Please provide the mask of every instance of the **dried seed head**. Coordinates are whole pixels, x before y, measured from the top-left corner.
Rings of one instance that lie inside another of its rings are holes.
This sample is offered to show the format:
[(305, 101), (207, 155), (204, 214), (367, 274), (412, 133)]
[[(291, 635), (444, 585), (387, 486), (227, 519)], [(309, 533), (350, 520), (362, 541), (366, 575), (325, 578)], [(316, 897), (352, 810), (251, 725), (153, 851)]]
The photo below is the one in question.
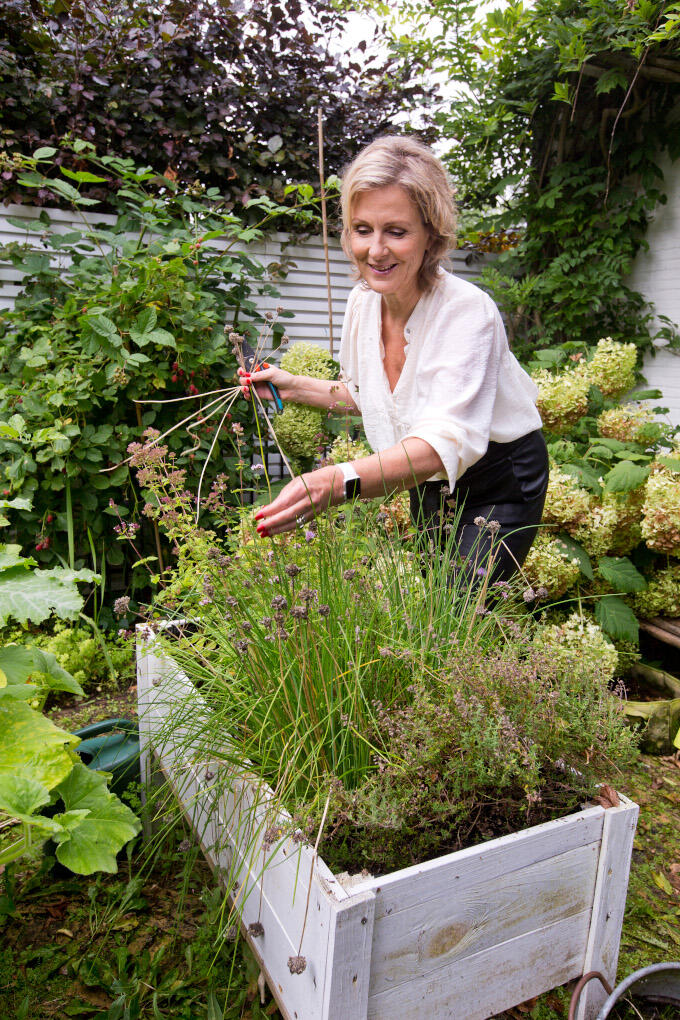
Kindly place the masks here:
[(264, 935), (264, 928), (260, 921), (249, 924), (247, 931), (252, 938), (256, 938)]
[(289, 957), (288, 962), (288, 967), (291, 974), (302, 974), (306, 968), (306, 957), (299, 955)]

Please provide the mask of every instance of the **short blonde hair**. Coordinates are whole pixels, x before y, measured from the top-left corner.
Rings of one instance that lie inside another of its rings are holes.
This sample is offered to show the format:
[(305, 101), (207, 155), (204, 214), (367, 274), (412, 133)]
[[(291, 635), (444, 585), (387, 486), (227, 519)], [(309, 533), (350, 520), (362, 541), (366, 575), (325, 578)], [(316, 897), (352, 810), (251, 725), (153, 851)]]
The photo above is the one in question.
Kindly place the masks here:
[(424, 291), (431, 289), (442, 263), (455, 244), (456, 210), (454, 197), (455, 191), (441, 162), (427, 146), (411, 136), (385, 136), (374, 141), (364, 148), (347, 167), (343, 176), (341, 195), (342, 223), (342, 247), (351, 260), (350, 234), (352, 209), (359, 194), (375, 189), (395, 185), (402, 187), (414, 203), (431, 235), (431, 241), (425, 254), (419, 272), (419, 282)]

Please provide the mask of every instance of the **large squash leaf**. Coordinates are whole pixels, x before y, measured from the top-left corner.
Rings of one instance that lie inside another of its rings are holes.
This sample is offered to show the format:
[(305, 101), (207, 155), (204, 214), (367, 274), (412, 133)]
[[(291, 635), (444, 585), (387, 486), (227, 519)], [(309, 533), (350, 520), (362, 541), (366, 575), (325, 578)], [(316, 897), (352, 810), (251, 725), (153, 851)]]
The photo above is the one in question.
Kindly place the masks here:
[(70, 750), (80, 744), (80, 738), (57, 727), (50, 720), (28, 706), (26, 702), (4, 697), (0, 702), (0, 775), (26, 773), (50, 790), (66, 778), (73, 768), (74, 760)]
[(41, 623), (53, 612), (63, 618), (75, 618), (81, 610), (84, 601), (74, 584), (66, 582), (54, 571), (27, 570), (22, 566), (16, 566), (2, 571), (0, 575), (0, 626), (4, 625), (11, 616), (22, 625), (28, 622)]
[[(22, 688), (26, 687), (28, 679), (39, 673), (40, 686), (79, 695), (85, 694), (80, 685), (71, 674), (60, 666), (54, 654), (35, 647), (12, 644), (0, 648), (0, 696), (13, 696), (26, 700)], [(30, 684), (32, 697), (37, 688)]]
[[(108, 791), (104, 775), (91, 771), (81, 764), (76, 764), (70, 774), (57, 788), (64, 802), (66, 813), (55, 816), (55, 821), (64, 827), (54, 837), (57, 844), (56, 856), (63, 865), (80, 874), (91, 874), (96, 871), (117, 872), (116, 853), (141, 830), (141, 825), (135, 814), (113, 794)], [(88, 812), (76, 817), (79, 812)]]
[(20, 821), (32, 824), (37, 823), (47, 830), (60, 829), (59, 825), (49, 818), (36, 817), (36, 813), (50, 802), (50, 794), (48, 789), (42, 784), (26, 775), (2, 774), (0, 778), (0, 810)]

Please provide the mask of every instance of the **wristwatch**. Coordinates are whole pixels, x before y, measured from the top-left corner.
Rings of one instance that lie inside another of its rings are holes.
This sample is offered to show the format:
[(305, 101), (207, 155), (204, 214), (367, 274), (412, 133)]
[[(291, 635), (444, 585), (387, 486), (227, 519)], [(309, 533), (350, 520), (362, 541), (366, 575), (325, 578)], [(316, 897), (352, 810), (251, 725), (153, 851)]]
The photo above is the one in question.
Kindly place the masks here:
[(350, 462), (345, 462), (337, 465), (343, 476), (344, 482), (344, 495), (346, 500), (353, 500), (359, 498), (361, 494), (361, 481), (360, 477), (353, 466)]

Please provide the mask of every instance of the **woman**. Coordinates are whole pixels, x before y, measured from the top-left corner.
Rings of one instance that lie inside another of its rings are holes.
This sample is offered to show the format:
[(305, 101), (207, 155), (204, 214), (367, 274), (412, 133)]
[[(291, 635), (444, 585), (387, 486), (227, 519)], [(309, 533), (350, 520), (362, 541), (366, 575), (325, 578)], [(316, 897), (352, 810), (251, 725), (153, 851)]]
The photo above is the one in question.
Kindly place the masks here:
[[(342, 188), (343, 246), (361, 280), (348, 299), (340, 350), (341, 383), (313, 379), (270, 368), (256, 373), (257, 394), (267, 399), (269, 381), (277, 387), (282, 399), (362, 415), (366, 436), (375, 454), (344, 465), (323, 467), (291, 481), (274, 501), (257, 512), (258, 532), (264, 537), (287, 531), (329, 507), (354, 497), (376, 498), (406, 487), (411, 490), (411, 511), (422, 526), (429, 527), (444, 513), (460, 512), (458, 535), (460, 553), (479, 555), (494, 542), (494, 579), (508, 578), (525, 559), (540, 523), (548, 476), (547, 454), (535, 405), (536, 387), (510, 352), (500, 315), (492, 300), (478, 288), (445, 272), (441, 264), (454, 243), (455, 209), (452, 190), (442, 164), (424, 145), (409, 137), (390, 136), (371, 143), (357, 156), (344, 175)], [(241, 372), (245, 396), (255, 377)], [(480, 530), (480, 518), (499, 523)]]

